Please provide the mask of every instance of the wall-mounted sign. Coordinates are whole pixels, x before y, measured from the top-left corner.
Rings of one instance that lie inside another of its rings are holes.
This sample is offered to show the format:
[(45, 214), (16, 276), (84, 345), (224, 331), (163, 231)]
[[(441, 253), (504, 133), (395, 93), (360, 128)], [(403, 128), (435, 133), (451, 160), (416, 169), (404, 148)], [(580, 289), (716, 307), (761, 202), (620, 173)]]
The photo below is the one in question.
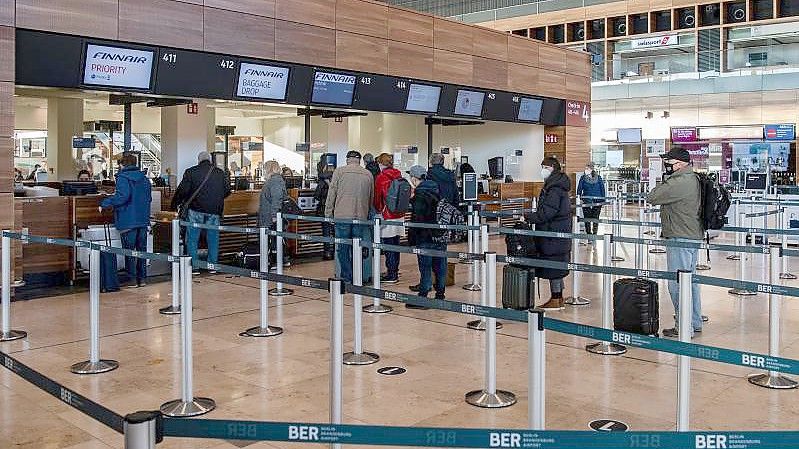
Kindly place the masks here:
[(94, 137), (73, 137), (72, 142), (72, 148), (81, 149), (92, 148), (96, 148), (96, 145)]
[(651, 48), (666, 47), (677, 45), (679, 44), (679, 37), (675, 34), (669, 34), (671, 35), (666, 35), (646, 38), (634, 39), (630, 41), (631, 49)]
[(671, 128), (671, 138), (672, 142), (695, 142), (697, 139), (697, 129), (692, 127), (682, 127), (678, 128)]
[(91, 85), (137, 89), (150, 89), (154, 54), (153, 50), (141, 50), (92, 44), (87, 44), (85, 57), (83, 83), (87, 85)]
[(768, 124), (764, 126), (764, 136), (765, 140), (788, 141), (796, 139), (795, 130), (795, 124)]
[(305, 153), (310, 152), (310, 144), (308, 143), (297, 143), (295, 146), (295, 151), (301, 153)]
[(617, 130), (617, 140), (619, 144), (640, 144), (642, 140), (642, 130), (639, 128), (622, 128)]
[(187, 104), (187, 114), (194, 115), (198, 115), (199, 111), (199, 107), (198, 103), (194, 102)]
[(285, 100), (289, 74), (289, 68), (285, 67), (253, 64), (249, 63), (241, 63), (237, 87), (237, 96), (244, 97), (264, 99)]
[(554, 144), (559, 143), (560, 139), (560, 137), (556, 134), (551, 133), (547, 133), (544, 137), (544, 143), (549, 144)]
[(736, 126), (714, 127), (703, 127), (698, 129), (698, 136), (699, 140), (721, 139), (762, 139), (764, 134), (762, 125), (756, 125), (754, 126)]
[(590, 103), (573, 100), (566, 100), (566, 126), (575, 126), (588, 127), (590, 123)]
[(657, 157), (662, 154), (666, 153), (665, 146), (665, 139), (648, 139), (645, 141), (646, 151), (646, 157)]

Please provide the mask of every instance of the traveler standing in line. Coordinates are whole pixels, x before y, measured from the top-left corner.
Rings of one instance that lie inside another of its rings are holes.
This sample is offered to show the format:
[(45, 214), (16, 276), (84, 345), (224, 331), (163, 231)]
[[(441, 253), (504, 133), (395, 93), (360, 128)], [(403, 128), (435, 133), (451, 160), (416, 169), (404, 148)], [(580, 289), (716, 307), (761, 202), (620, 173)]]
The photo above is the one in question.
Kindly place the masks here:
[[(150, 224), (150, 207), (152, 200), (152, 188), (149, 180), (137, 164), (137, 158), (131, 154), (125, 154), (121, 160), (121, 169), (117, 174), (115, 194), (100, 201), (100, 211), (106, 208), (113, 208), (115, 226), (120, 235), (122, 247), (127, 249), (143, 252), (147, 250), (147, 242), (148, 228)], [(131, 282), (135, 280), (137, 288), (146, 285), (146, 259), (126, 256), (125, 263)]]
[[(437, 210), (440, 199), (437, 183), (427, 178), (427, 171), (424, 167), (417, 165), (410, 168), (411, 183), (414, 187), (414, 193), (411, 202), (411, 223), (438, 224)], [(419, 254), (417, 257), (420, 274), (420, 281), (418, 285), (418, 296), (426, 298), (431, 289), (435, 288), (435, 299), (445, 299), (445, 287), (447, 271), (447, 259), (443, 257), (435, 257)], [(446, 243), (437, 242), (435, 238), (435, 230), (427, 228), (409, 228), (409, 245), (422, 249), (428, 249), (440, 251), (446, 251)], [(433, 286), (433, 275), (435, 275), (435, 283)]]
[[(194, 223), (218, 226), (224, 209), (224, 199), (231, 194), (230, 183), (224, 171), (212, 165), (210, 154), (206, 151), (201, 151), (198, 155), (198, 164), (186, 170), (172, 200), (171, 206), (173, 210), (186, 210), (185, 219), (190, 222)], [(205, 231), (208, 249), (207, 262), (214, 264), (218, 262), (219, 230), (202, 230), (198, 228), (188, 227), (186, 231), (186, 244), (188, 253), (191, 257), (195, 269), (199, 267), (197, 258), (199, 240), (201, 231)], [(216, 270), (210, 270), (213, 274)]]
[[(675, 148), (661, 156), (664, 166), (664, 181), (647, 194), (647, 201), (652, 204), (661, 206), (660, 210), (662, 229), (662, 238), (667, 239), (686, 239), (701, 243), (704, 233), (700, 216), (700, 186), (699, 181), (691, 166), (689, 151), (679, 148)], [(699, 248), (666, 247), (667, 259), (667, 271), (674, 272), (681, 270), (695, 272)], [(702, 332), (702, 324), (700, 288), (695, 282), (692, 286), (692, 324), (694, 333)], [(668, 280), (668, 288), (678, 321), (679, 319), (679, 287), (676, 281)], [(662, 330), (665, 337), (678, 337), (678, 326)]]
[(375, 159), (375, 157), (370, 153), (365, 153), (363, 156), (363, 160), (365, 168), (376, 178), (381, 171), (379, 164)]
[(281, 174), (281, 168), (279, 163), (275, 160), (271, 160), (266, 162), (264, 169), (265, 181), (260, 193), (260, 198), (258, 216), (258, 226), (274, 229), (277, 216), (277, 213), (281, 211), (283, 200), (288, 197), (285, 180)]
[[(524, 215), (524, 220), (529, 223), (535, 225), (535, 229), (539, 231), (559, 232), (572, 233), (571, 205), (568, 193), (571, 187), (570, 179), (562, 170), (559, 161), (552, 157), (546, 157), (541, 164), (541, 174), (544, 181), (544, 185), (538, 197), (538, 205), (535, 211)], [(566, 263), (570, 262), (571, 242), (568, 238), (534, 237), (536, 253), (536, 258)], [(542, 309), (558, 310), (563, 309), (563, 299), (564, 279), (568, 274), (567, 270), (548, 268), (536, 268), (536, 277), (549, 280), (551, 296), (550, 300), (541, 306)]]
[(454, 172), (444, 167), (444, 156), (440, 153), (434, 153), (429, 157), (430, 167), (427, 174), (427, 178), (437, 184), (439, 191), (440, 199), (446, 200), (451, 204), (457, 207), (458, 201), (458, 190), (456, 178)]
[[(325, 208), (325, 216), (342, 220), (368, 220), (374, 197), (374, 180), (371, 173), (360, 165), (361, 161), (361, 154), (351, 149), (346, 156), (346, 165), (338, 168), (334, 171), (331, 180)], [(335, 223), (335, 238), (349, 239), (360, 238), (362, 242), (371, 242), (371, 226), (358, 224)], [(336, 258), (337, 272), (344, 282), (352, 283), (352, 249), (350, 245), (336, 245)], [(363, 248), (363, 281), (367, 283), (371, 276), (371, 265), (368, 248)]]
[[(602, 206), (588, 206), (593, 204), (602, 203), (606, 194), (604, 182), (602, 178), (596, 171), (593, 163), (588, 163), (585, 167), (584, 173), (580, 178), (577, 189), (577, 195), (581, 197), (583, 208), (583, 216), (587, 219), (597, 219), (600, 217)], [(596, 235), (598, 230), (598, 223), (589, 222), (585, 222), (586, 233)]]
[[(327, 164), (321, 159), (317, 166), (318, 182), (314, 194), (314, 198), (316, 201), (316, 215), (320, 217), (324, 217), (327, 197), (331, 180), (335, 167)], [(323, 245), (323, 260), (332, 260), (334, 252), (334, 244), (326, 242)], [(334, 224), (327, 222), (321, 223), (323, 237), (334, 237)]]
[[(402, 179), (402, 173), (393, 166), (393, 156), (387, 153), (381, 153), (376, 160), (381, 171), (376, 178), (375, 183), (374, 206), (376, 212), (383, 220), (404, 221), (405, 211), (399, 211), (391, 212), (386, 203), (392, 181)], [(398, 284), (400, 253), (392, 251), (384, 251), (386, 258), (386, 274), (381, 276), (381, 282), (387, 284)], [(404, 232), (404, 226), (382, 225), (381, 230), (381, 242), (390, 245), (399, 245), (400, 239)]]

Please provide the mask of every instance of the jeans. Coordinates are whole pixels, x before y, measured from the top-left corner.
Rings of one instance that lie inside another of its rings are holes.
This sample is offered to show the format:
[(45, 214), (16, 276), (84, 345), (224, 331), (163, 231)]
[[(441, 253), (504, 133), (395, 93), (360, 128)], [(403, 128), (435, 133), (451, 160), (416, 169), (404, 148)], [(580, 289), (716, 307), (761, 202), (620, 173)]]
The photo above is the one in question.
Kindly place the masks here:
[[(674, 273), (678, 270), (684, 270), (694, 272), (697, 262), (698, 252), (698, 248), (685, 248), (669, 247), (667, 250), (667, 270)], [(702, 329), (700, 287), (695, 282), (692, 286), (692, 324), (694, 330)], [(679, 286), (676, 281), (668, 280), (668, 288), (673, 305), (679, 322)]]
[[(339, 277), (346, 283), (353, 283), (352, 260), (352, 245), (337, 244), (335, 257), (336, 261), (336, 271)], [(365, 225), (357, 225), (341, 223), (335, 223), (335, 234), (336, 238), (349, 239), (360, 238), (362, 242), (372, 242), (371, 226)], [(371, 251), (367, 248), (362, 248), (363, 259), (362, 278), (364, 283), (371, 278)]]
[(551, 279), (549, 280), (550, 292), (553, 294), (558, 293), (562, 293), (564, 288), (564, 282), (563, 278), (560, 278), (556, 279)]
[[(192, 227), (188, 227), (186, 231), (187, 247), (188, 254), (192, 257), (192, 264), (195, 269), (199, 267), (199, 260), (197, 255), (198, 249), (198, 244), (201, 230), (205, 232), (208, 249), (207, 262), (215, 264), (218, 262), (219, 234), (219, 230), (205, 230)], [(188, 214), (188, 221), (191, 223), (197, 223), (216, 226), (220, 225), (220, 216), (218, 215), (199, 212), (189, 209)]]
[[(120, 232), (121, 243), (123, 248), (131, 250), (145, 252), (147, 249), (147, 238), (148, 232), (147, 227), (139, 227), (126, 230)], [(126, 270), (131, 280), (135, 279), (138, 283), (147, 277), (146, 270), (146, 264), (147, 260), (143, 258), (138, 258), (129, 256), (125, 256), (125, 260)]]
[[(583, 212), (584, 218), (589, 219), (597, 219), (600, 217), (602, 206), (596, 207), (584, 207)], [(591, 222), (585, 222), (585, 229), (587, 234), (597, 234), (599, 223)]]
[[(447, 257), (435, 257), (419, 254), (417, 256), (420, 273), (419, 296), (426, 297), (433, 286), (432, 275), (435, 274), (435, 287), (436, 295), (444, 296), (447, 271)], [(416, 246), (421, 249), (428, 249), (440, 251), (446, 251), (447, 248), (445, 243), (423, 243)]]
[[(400, 253), (393, 251), (384, 251), (386, 261), (387, 277), (390, 279), (397, 279), (398, 277), (400, 258)], [(398, 246), (400, 242), (400, 236), (396, 236), (392, 237), (382, 238), (382, 243), (390, 245)]]

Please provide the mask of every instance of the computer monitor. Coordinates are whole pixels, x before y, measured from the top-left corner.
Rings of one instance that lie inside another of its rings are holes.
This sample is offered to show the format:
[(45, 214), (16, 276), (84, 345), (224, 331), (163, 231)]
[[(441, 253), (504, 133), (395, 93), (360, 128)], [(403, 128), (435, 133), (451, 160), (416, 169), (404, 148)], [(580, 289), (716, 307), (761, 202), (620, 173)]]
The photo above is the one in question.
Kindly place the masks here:
[(77, 196), (93, 194), (98, 194), (98, 188), (94, 181), (63, 181), (60, 194), (63, 196)]
[(751, 190), (762, 191), (766, 190), (767, 186), (767, 173), (747, 173), (745, 177), (744, 188), (746, 190)]
[(489, 173), (492, 179), (500, 179), (500, 180), (504, 178), (504, 162), (503, 157), (496, 157), (488, 159)]

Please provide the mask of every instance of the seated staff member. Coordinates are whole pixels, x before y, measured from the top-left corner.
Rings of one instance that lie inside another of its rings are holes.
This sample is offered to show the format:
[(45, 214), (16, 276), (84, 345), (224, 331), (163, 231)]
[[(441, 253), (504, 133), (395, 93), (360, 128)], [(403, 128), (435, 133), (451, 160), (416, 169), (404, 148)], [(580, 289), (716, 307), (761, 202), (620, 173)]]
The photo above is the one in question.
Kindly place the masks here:
[[(393, 156), (387, 153), (382, 153), (376, 159), (380, 171), (375, 180), (375, 190), (374, 207), (377, 214), (384, 220), (404, 220), (405, 212), (391, 212), (385, 204), (389, 189), (393, 181), (402, 178), (402, 173), (393, 166)], [(381, 276), (381, 282), (387, 284), (398, 284), (400, 253), (393, 251), (384, 251), (386, 258), (386, 274)], [(399, 245), (400, 239), (404, 232), (404, 226), (381, 225), (381, 242), (390, 245)]]
[[(434, 181), (426, 179), (427, 171), (424, 167), (417, 165), (410, 168), (411, 183), (414, 188), (413, 196), (411, 200), (411, 223), (437, 224), (437, 210), (440, 199), (437, 185)], [(445, 287), (447, 271), (447, 257), (435, 257), (419, 254), (417, 257), (420, 274), (420, 281), (418, 287), (418, 296), (425, 298), (433, 287), (433, 273), (435, 276), (435, 299), (445, 299)], [(436, 242), (433, 228), (409, 228), (409, 245), (422, 249), (428, 249), (446, 252), (447, 244)], [(412, 306), (408, 308), (418, 308)]]

